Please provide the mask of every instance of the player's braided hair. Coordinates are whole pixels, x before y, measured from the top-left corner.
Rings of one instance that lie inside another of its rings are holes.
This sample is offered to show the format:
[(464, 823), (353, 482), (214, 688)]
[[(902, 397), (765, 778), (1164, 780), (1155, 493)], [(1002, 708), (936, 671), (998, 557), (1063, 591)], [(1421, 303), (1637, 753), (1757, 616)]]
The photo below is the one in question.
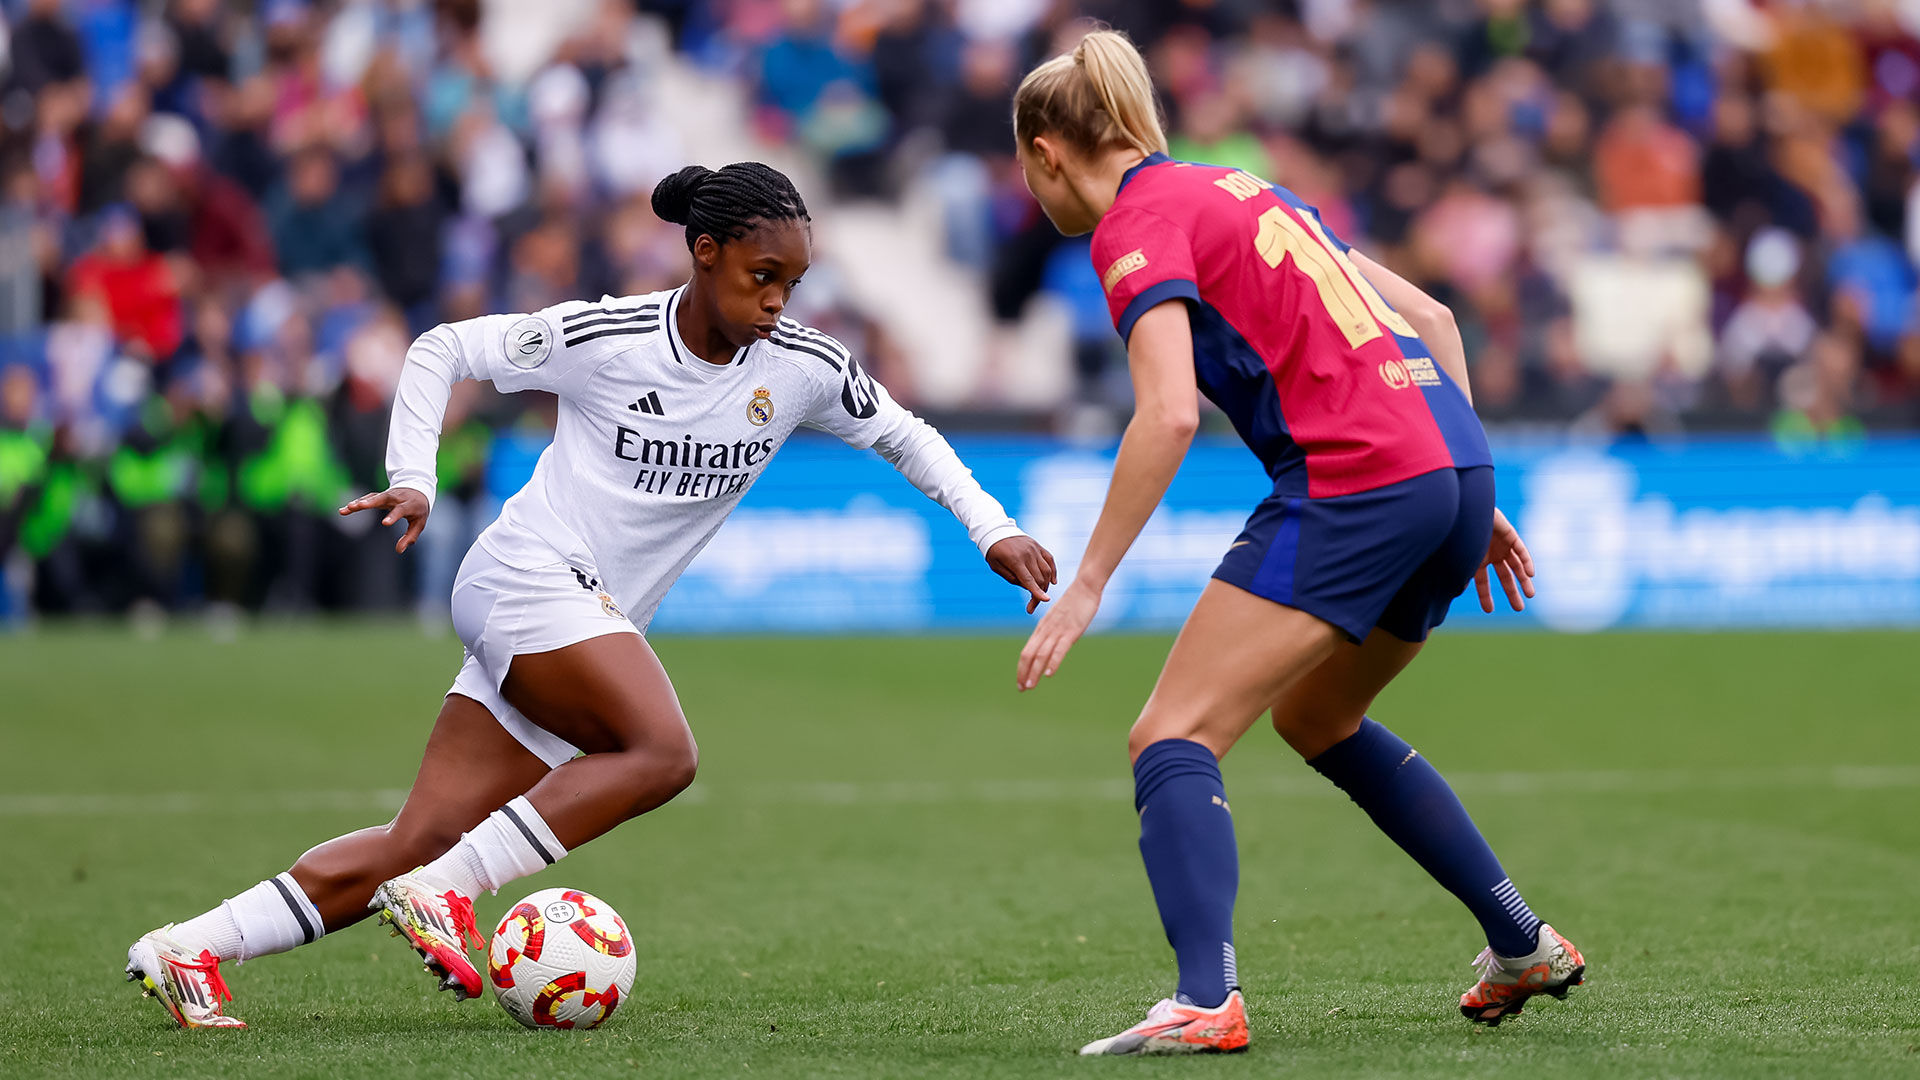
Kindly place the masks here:
[(652, 210), (663, 220), (686, 226), (686, 243), (691, 251), (698, 237), (705, 233), (721, 244), (744, 236), (762, 221), (811, 221), (804, 202), (788, 176), (762, 163), (749, 161), (730, 164), (716, 171), (697, 165), (690, 165), (657, 183), (651, 195)]

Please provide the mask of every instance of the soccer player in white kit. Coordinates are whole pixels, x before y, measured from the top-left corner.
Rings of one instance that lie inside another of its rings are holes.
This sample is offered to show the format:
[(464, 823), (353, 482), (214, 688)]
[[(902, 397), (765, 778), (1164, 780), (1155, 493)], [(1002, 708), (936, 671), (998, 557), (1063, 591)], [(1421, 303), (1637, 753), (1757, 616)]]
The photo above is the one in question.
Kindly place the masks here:
[(127, 971), (185, 1027), (244, 1027), (221, 1006), (230, 997), (217, 965), (286, 951), (378, 911), (460, 999), (483, 991), (465, 945), (481, 943), (470, 900), (538, 870), (624, 821), (666, 803), (693, 781), (698, 751), (670, 681), (642, 634), (660, 601), (797, 426), (817, 427), (879, 454), (960, 520), (995, 572), (1026, 590), (1031, 613), (1057, 579), (1053, 559), (984, 491), (938, 432), (895, 403), (840, 342), (780, 315), (811, 259), (807, 209), (787, 176), (751, 161), (714, 171), (692, 165), (656, 186), (652, 206), (663, 219), (684, 225), (695, 268), (689, 284), (665, 293), (564, 303), (534, 314), (486, 316), (429, 330), (410, 347), (394, 406), (388, 450), (389, 490), (352, 500), (340, 513), (384, 510), (384, 524), (408, 521), (398, 552), (418, 538), (433, 505), (438, 436), (452, 384), (472, 377), (504, 391), (551, 390), (561, 401), (557, 429), (534, 474), (465, 556), (451, 605), (466, 658), (429, 737), (415, 784), (394, 821), (333, 839), (306, 852), (291, 868), (195, 918), (150, 932), (131, 947)]

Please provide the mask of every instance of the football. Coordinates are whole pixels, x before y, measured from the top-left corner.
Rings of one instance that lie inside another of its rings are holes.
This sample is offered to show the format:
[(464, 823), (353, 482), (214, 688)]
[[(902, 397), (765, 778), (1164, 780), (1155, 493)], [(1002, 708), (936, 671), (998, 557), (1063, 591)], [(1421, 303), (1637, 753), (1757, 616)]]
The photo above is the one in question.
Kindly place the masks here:
[(488, 958), (489, 977), (501, 1007), (521, 1024), (534, 1029), (593, 1029), (606, 1021), (630, 992), (637, 971), (632, 942), (624, 922), (608, 904), (579, 890), (553, 888), (533, 893), (511, 908), (492, 936)]

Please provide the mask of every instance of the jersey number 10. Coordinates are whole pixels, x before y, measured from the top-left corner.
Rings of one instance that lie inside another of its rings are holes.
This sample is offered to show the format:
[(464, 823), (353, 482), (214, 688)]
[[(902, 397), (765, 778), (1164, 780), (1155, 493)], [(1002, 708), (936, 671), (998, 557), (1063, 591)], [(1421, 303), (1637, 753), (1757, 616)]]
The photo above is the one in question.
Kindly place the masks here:
[(1297, 219), (1280, 206), (1272, 206), (1260, 216), (1254, 245), (1268, 266), (1278, 269), (1290, 255), (1296, 268), (1313, 281), (1323, 306), (1342, 330), (1350, 347), (1357, 347), (1383, 335), (1382, 325), (1399, 335), (1417, 338), (1416, 332), (1398, 312), (1394, 311), (1342, 250), (1332, 244), (1313, 215), (1304, 213)]

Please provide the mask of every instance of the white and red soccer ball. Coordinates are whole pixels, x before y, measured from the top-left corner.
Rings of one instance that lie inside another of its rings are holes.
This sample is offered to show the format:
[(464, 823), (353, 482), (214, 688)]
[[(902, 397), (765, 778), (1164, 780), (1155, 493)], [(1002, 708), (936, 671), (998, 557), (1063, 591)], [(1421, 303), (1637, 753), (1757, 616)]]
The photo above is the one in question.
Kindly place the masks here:
[(590, 894), (570, 889), (547, 889), (529, 895), (511, 909), (496, 930), (489, 947), (488, 972), (500, 1005), (521, 1024), (534, 1029), (592, 1029), (607, 1020), (631, 991), (636, 972), (633, 944), (625, 924), (612, 908)]

